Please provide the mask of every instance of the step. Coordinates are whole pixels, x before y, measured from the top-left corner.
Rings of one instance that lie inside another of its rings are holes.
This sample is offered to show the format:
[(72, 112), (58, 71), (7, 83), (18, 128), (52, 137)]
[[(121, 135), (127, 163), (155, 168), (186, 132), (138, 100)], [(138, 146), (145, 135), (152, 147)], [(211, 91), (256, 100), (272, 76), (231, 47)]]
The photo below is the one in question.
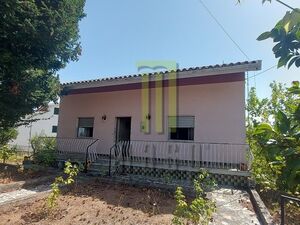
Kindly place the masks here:
[[(105, 165), (91, 164), (89, 168), (88, 167), (88, 172), (91, 173), (95, 173), (101, 175), (108, 175), (109, 171), (109, 165)], [(110, 169), (112, 174), (113, 173), (116, 171), (117, 171), (117, 166), (112, 165)]]
[(67, 159), (74, 160), (85, 161), (85, 155), (80, 153), (67, 153), (65, 154), (57, 154), (57, 160), (69, 160)]
[[(109, 170), (108, 168), (104, 169), (93, 168), (89, 168), (88, 171), (89, 174), (98, 175), (107, 175), (109, 174)], [(111, 169), (111, 173), (114, 173), (116, 170), (115, 169)]]
[[(98, 160), (94, 162), (93, 161), (92, 165), (97, 165), (102, 166), (100, 165), (105, 165), (109, 166), (110, 163), (109, 160)], [(111, 164), (112, 166), (115, 165), (119, 165), (118, 161), (113, 160), (112, 162), (111, 160)]]
[[(101, 170), (109, 170), (109, 165), (95, 165), (93, 164), (89, 166), (90, 169)], [(111, 170), (113, 170), (115, 168), (117, 168), (117, 166), (113, 165), (111, 166)]]

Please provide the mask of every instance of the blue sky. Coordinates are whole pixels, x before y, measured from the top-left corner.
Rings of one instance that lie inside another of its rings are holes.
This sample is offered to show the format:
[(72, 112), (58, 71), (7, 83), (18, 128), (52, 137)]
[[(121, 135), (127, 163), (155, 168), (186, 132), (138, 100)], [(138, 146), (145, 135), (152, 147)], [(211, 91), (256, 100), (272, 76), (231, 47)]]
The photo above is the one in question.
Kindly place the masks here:
[[(172, 60), (177, 62), (180, 68), (243, 61), (247, 60), (211, 17), (198, 0), (125, 0), (86, 0), (85, 12), (88, 16), (80, 22), (80, 32), (83, 51), (78, 61), (69, 63), (65, 69), (59, 71), (61, 82), (93, 79), (112, 76), (133, 74), (138, 73), (136, 65), (137, 61), (152, 60)], [(269, 41), (257, 42), (256, 38), (261, 33), (272, 28), (275, 24), (286, 12), (287, 8), (275, 2), (262, 5), (260, 0), (243, 0), (241, 4), (236, 4), (237, 0), (202, 0), (209, 9), (243, 50), (251, 60), (263, 59), (263, 71), (278, 63), (272, 52), (273, 42)], [(292, 80), (299, 80), (300, 70), (295, 68), (288, 70), (275, 68), (250, 80), (249, 84), (257, 88), (259, 96), (267, 96), (270, 92), (268, 86), (273, 80), (289, 84)], [(291, 0), (285, 0), (295, 7), (300, 7), (300, 2)], [(248, 76), (253, 76), (256, 72), (251, 72)]]

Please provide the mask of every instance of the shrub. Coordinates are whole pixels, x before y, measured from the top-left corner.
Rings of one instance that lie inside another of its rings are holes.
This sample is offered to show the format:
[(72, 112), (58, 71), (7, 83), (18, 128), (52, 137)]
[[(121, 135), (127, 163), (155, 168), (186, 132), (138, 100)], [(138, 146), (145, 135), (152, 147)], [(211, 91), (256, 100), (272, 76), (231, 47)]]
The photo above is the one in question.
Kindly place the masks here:
[(56, 139), (54, 138), (42, 136), (36, 136), (31, 139), (31, 144), (33, 151), (33, 157), (35, 162), (42, 165), (48, 166), (52, 166), (55, 164), (56, 158)]
[(48, 197), (47, 200), (47, 204), (49, 211), (57, 206), (57, 200), (59, 197), (61, 192), (60, 190), (60, 186), (63, 185), (69, 185), (75, 182), (74, 178), (78, 175), (79, 171), (80, 168), (75, 164), (73, 164), (69, 161), (68, 160), (65, 164), (64, 173), (68, 176), (65, 178), (61, 176), (57, 177), (56, 176), (54, 183), (51, 184), (52, 191)]
[(16, 153), (16, 147), (11, 147), (7, 145), (3, 145), (5, 146), (0, 147), (0, 157), (3, 163), (5, 164), (8, 159)]
[(0, 147), (1, 147), (8, 144), (11, 140), (16, 139), (18, 134), (17, 130), (14, 128), (4, 128), (0, 127)]
[[(247, 133), (249, 142), (254, 154), (254, 159), (252, 172), (258, 184), (259, 184), (265, 189), (269, 189), (287, 192), (290, 194), (298, 194), (300, 190), (300, 134), (300, 83), (295, 81), (290, 88), (279, 88), (274, 83), (272, 91), (272, 98), (270, 101), (270, 110), (267, 114), (266, 118), (273, 118), (271, 119), (265, 119), (260, 122), (255, 121), (249, 124)], [(260, 107), (250, 102), (251, 107), (255, 109)], [(254, 95), (253, 99), (257, 99)]]
[(179, 225), (188, 224), (200, 224), (207, 225), (212, 218), (213, 213), (216, 209), (215, 203), (211, 200), (207, 198), (204, 190), (212, 189), (215, 185), (215, 182), (209, 178), (209, 174), (205, 171), (200, 171), (198, 178), (194, 180), (194, 190), (196, 195), (189, 205), (181, 187), (177, 187), (175, 194), (175, 198), (177, 203), (176, 208), (174, 212), (174, 217), (172, 220), (173, 224)]

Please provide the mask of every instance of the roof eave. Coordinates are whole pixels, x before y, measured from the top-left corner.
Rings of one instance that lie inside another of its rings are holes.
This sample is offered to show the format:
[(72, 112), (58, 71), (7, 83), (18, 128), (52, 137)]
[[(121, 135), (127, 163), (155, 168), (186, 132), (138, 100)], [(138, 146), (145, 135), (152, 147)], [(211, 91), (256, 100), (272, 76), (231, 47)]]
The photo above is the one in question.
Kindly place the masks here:
[[(177, 78), (186, 78), (198, 76), (207, 76), (223, 74), (238, 73), (244, 73), (250, 71), (256, 71), (261, 70), (262, 66), (262, 60), (257, 60), (249, 63), (241, 63), (231, 64), (212, 66), (198, 68), (193, 68), (177, 70)], [(131, 83), (141, 82), (142, 73), (138, 75), (132, 75), (120, 77), (109, 78), (105, 78), (97, 80), (83, 81), (62, 84), (62, 88), (75, 89), (79, 89), (84, 88), (105, 86), (112, 85), (128, 84)], [(164, 79), (168, 79), (168, 75), (170, 71), (168, 72), (146, 74), (149, 76), (149, 80), (155, 80), (156, 76), (160, 74), (164, 74)]]

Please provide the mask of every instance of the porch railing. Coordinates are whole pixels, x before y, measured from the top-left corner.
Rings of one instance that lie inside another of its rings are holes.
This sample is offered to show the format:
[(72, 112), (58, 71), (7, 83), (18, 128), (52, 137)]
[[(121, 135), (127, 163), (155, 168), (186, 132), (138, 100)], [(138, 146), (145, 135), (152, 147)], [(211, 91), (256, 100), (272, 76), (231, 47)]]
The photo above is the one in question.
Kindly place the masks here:
[(251, 160), (252, 156), (250, 151), (248, 145), (244, 144), (220, 143), (183, 142), (171, 141), (151, 141), (132, 140), (128, 141), (121, 141), (114, 145), (109, 158), (114, 158), (124, 164), (137, 164), (141, 163), (150, 167), (157, 167), (162, 165), (171, 167), (182, 168), (206, 168), (227, 169), (245, 171), (249, 170), (251, 167)]
[(280, 205), (281, 209), (281, 221), (280, 225), (285, 225), (285, 203), (288, 201), (290, 201), (294, 203), (299, 207), (300, 205), (300, 198), (295, 197), (286, 195), (281, 195)]
[(97, 139), (74, 138), (61, 138), (57, 137), (56, 140), (57, 150), (59, 154), (82, 154), (83, 158), (83, 160), (86, 161), (86, 165), (88, 161), (92, 162), (96, 161), (98, 156), (97, 149), (98, 144), (99, 140)]

